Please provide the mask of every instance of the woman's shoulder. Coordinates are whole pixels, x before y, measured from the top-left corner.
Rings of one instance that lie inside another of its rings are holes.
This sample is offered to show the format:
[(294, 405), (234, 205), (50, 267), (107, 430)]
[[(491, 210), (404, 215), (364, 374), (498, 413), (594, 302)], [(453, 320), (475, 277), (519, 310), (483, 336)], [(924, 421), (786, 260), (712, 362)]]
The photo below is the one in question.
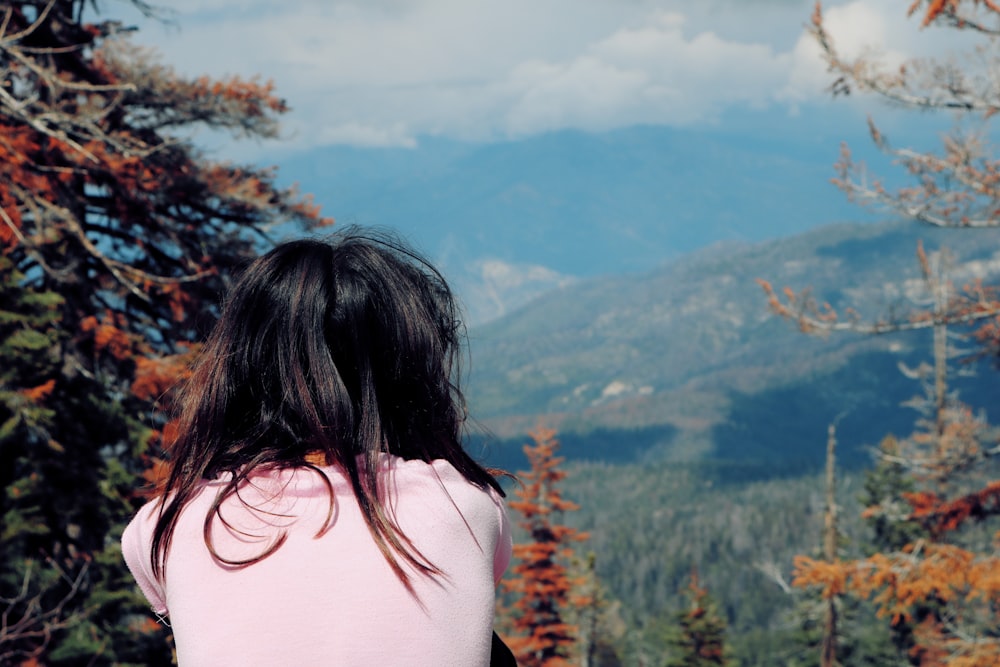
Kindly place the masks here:
[(384, 470), (389, 470), (399, 474), (418, 476), (425, 476), (450, 482), (457, 482), (466, 481), (459, 471), (448, 461), (444, 459), (435, 459), (429, 462), (419, 459), (405, 459), (401, 457), (386, 454), (382, 456), (382, 466)]
[(420, 460), (407, 460), (391, 456), (385, 463), (389, 478), (391, 492), (410, 495), (419, 494), (432, 498), (439, 498), (456, 505), (463, 510), (478, 507), (490, 512), (501, 511), (503, 507), (503, 501), (499, 494), (491, 487), (484, 488), (467, 479), (458, 469), (447, 460), (439, 459), (428, 462)]
[(163, 496), (157, 496), (146, 501), (135, 514), (126, 526), (125, 530), (126, 534), (142, 534), (146, 532), (144, 529), (148, 526), (155, 525), (160, 513), (163, 502)]
[(161, 505), (161, 498), (156, 498), (143, 505), (124, 529), (121, 539), (122, 556), (126, 564), (155, 613), (164, 615), (167, 611), (164, 592), (161, 582), (153, 575), (151, 559), (151, 547), (153, 536)]
[(385, 455), (383, 459), (383, 469), (396, 479), (418, 483), (425, 483), (441, 487), (463, 489), (467, 487), (487, 494), (486, 490), (466, 478), (453, 464), (444, 459), (436, 459), (428, 462), (418, 459), (404, 459), (400, 457)]

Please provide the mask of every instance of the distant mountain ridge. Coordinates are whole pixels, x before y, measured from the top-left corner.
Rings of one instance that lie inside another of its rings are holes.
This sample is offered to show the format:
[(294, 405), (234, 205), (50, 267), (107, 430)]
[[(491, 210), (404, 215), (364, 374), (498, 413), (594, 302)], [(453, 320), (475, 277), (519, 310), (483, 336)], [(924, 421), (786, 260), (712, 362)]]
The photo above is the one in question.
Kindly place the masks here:
[[(550, 292), (516, 312), (471, 331), (472, 360), (468, 395), (472, 412), (500, 437), (516, 440), (496, 446), (501, 461), (524, 432), (541, 417), (562, 430), (568, 456), (614, 460), (723, 458), (741, 460), (814, 463), (827, 424), (838, 418), (848, 461), (862, 461), (865, 449), (890, 431), (906, 435), (917, 414), (899, 404), (919, 392), (921, 387), (898, 371), (899, 362), (914, 365), (930, 357), (929, 332), (870, 338), (845, 333), (824, 339), (806, 336), (768, 312), (757, 278), (798, 290), (810, 286), (815, 296), (841, 310), (850, 305), (871, 319), (900, 307), (921, 288), (915, 253), (918, 238), (931, 253), (946, 245), (956, 257), (950, 275), (957, 286), (976, 278), (1000, 281), (1000, 230), (939, 230), (904, 223), (829, 226), (782, 240), (752, 244), (728, 243), (698, 251), (648, 273), (593, 279)], [(998, 374), (986, 371), (972, 378), (956, 378), (955, 385), (972, 397), (999, 396)], [(594, 433), (604, 433), (603, 445)]]
[[(569, 279), (647, 270), (723, 239), (755, 241), (781, 237), (822, 224), (865, 217), (828, 183), (836, 155), (836, 140), (814, 140), (815, 124), (801, 121), (800, 137), (791, 134), (796, 121), (789, 121), (790, 136), (781, 141), (744, 132), (635, 127), (598, 134), (564, 131), (494, 144), (469, 144), (427, 137), (416, 149), (327, 147), (289, 157), (281, 165), (282, 179), (298, 182), (341, 224), (381, 225), (399, 230), (435, 259), (464, 296), (473, 322), (484, 322)], [(503, 264), (513, 268), (508, 273), (488, 271)], [(857, 147), (863, 157), (866, 140)]]

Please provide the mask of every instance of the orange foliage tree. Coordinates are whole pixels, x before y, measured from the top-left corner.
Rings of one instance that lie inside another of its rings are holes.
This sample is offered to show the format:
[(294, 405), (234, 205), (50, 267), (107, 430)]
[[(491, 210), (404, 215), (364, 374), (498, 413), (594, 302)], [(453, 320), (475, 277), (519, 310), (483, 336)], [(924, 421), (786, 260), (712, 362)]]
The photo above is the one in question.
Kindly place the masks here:
[(565, 621), (565, 612), (576, 582), (568, 573), (566, 563), (572, 555), (571, 543), (588, 539), (586, 534), (555, 522), (560, 513), (578, 509), (577, 505), (562, 498), (556, 484), (567, 475), (559, 467), (565, 459), (555, 456), (558, 445), (555, 430), (540, 425), (528, 433), (533, 443), (523, 448), (532, 469), (519, 474), (523, 485), (515, 491), (516, 500), (509, 503), (510, 508), (520, 513), (524, 519), (519, 523), (528, 533), (530, 542), (514, 545), (514, 554), (517, 564), (512, 569), (513, 576), (504, 582), (505, 589), (517, 596), (512, 623), (514, 635), (509, 638), (510, 647), (523, 667), (558, 667), (567, 665), (570, 650), (576, 642), (576, 628)]
[[(276, 184), (273, 170), (211, 160), (191, 143), (192, 131), (200, 127), (250, 137), (275, 137), (278, 117), (288, 108), (268, 84), (256, 80), (181, 78), (127, 38), (132, 29), (97, 14), (103, 3), (87, 0), (0, 0), (0, 481), (4, 491), (0, 496), (0, 663), (91, 664), (170, 662), (170, 654), (122, 565), (116, 538), (141, 499), (133, 495), (139, 476), (156, 464), (168, 429), (156, 410), (169, 386), (183, 373), (193, 344), (210, 325), (229, 272), (268, 242), (270, 227), (287, 222), (306, 228), (325, 223), (310, 200)], [(148, 14), (154, 10), (141, 0), (131, 3)]]
[[(873, 599), (880, 614), (899, 630), (912, 631), (910, 658), (914, 664), (970, 667), (996, 664), (1000, 657), (1000, 635), (996, 632), (1000, 613), (1000, 564), (996, 542), (983, 544), (972, 524), (987, 521), (1000, 514), (1000, 482), (991, 479), (994, 455), (1000, 454), (996, 430), (957, 398), (948, 388), (948, 359), (953, 355), (948, 343), (947, 284), (939, 274), (930, 270), (931, 259), (920, 253), (928, 290), (940, 294), (929, 316), (934, 323), (934, 362), (910, 373), (924, 384), (924, 394), (910, 402), (922, 412), (913, 433), (881, 451), (881, 466), (891, 465), (909, 476), (909, 488), (896, 497), (870, 497), (873, 504), (864, 510), (865, 519), (879, 523), (882, 535), (892, 531), (894, 522), (907, 530), (894, 531), (905, 540), (883, 541), (882, 549), (864, 559), (850, 560), (795, 558), (795, 584), (802, 586), (819, 586), (827, 599), (849, 594)], [(816, 332), (833, 319), (813, 318), (807, 327)], [(788, 316), (789, 301), (777, 303), (776, 310)], [(899, 501), (906, 503), (907, 512), (900, 514)]]
[[(928, 299), (934, 305), (875, 321), (865, 321), (855, 312), (840, 313), (805, 292), (777, 291), (762, 281), (772, 310), (810, 333), (850, 330), (876, 334), (919, 329), (933, 330), (934, 364), (914, 373), (925, 383), (925, 395), (916, 404), (923, 411), (914, 432), (883, 454), (912, 475), (913, 491), (903, 494), (909, 511), (900, 519), (922, 528), (911, 541), (858, 560), (820, 561), (801, 556), (796, 559), (796, 584), (819, 587), (827, 598), (851, 593), (874, 601), (880, 614), (894, 624), (913, 623), (913, 645), (908, 657), (913, 664), (929, 666), (980, 667), (1000, 664), (1000, 532), (982, 541), (982, 525), (1000, 515), (1000, 483), (994, 479), (994, 457), (1000, 453), (997, 431), (958, 400), (948, 387), (949, 328), (968, 329), (992, 355), (1000, 352), (1000, 296), (996, 287), (976, 282), (956, 288), (948, 279), (944, 254), (929, 255), (920, 245), (916, 250)], [(953, 110), (984, 129), (1000, 106), (991, 78), (1000, 64), (995, 45), (1000, 35), (1000, 7), (989, 0), (918, 0), (909, 6), (910, 14), (920, 14), (923, 26), (958, 29), (986, 41), (971, 58), (915, 61), (889, 71), (870, 55), (852, 61), (841, 57), (825, 28), (819, 3), (813, 16), (812, 30), (836, 79), (833, 93), (867, 92), (911, 108)], [(866, 175), (865, 165), (854, 162), (849, 149), (843, 146), (834, 181), (853, 201), (874, 206), (928, 225), (944, 227), (994, 227), (1000, 225), (1000, 161), (988, 155), (983, 130), (969, 131), (970, 123), (960, 123), (937, 154), (893, 147), (871, 119), (869, 125), (873, 141), (911, 175), (913, 184), (892, 190)], [(900, 510), (876, 504), (866, 510), (867, 517), (885, 517)]]

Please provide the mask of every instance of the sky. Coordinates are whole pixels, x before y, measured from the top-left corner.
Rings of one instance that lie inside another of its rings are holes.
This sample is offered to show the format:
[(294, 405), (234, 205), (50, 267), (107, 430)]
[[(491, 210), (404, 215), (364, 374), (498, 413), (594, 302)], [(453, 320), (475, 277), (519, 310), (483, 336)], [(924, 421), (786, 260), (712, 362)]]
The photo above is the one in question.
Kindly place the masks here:
[[(414, 147), (427, 135), (477, 142), (510, 140), (566, 128), (597, 132), (639, 124), (697, 127), (717, 123), (733, 108), (774, 113), (776, 118), (802, 113), (811, 104), (829, 104), (829, 76), (805, 27), (813, 8), (812, 0), (367, 0), (358, 3), (335, 0), (173, 0), (166, 24), (142, 21), (139, 41), (160, 51), (165, 62), (184, 74), (259, 76), (273, 80), (293, 110), (283, 121), (283, 137), (265, 151), (294, 151), (329, 145)], [(941, 32), (920, 31), (917, 19), (904, 19), (906, 3), (899, 0), (829, 1), (824, 7), (828, 27), (842, 53), (881, 52), (890, 64), (941, 45)]]
[[(831, 77), (807, 28), (814, 0), (502, 0), (172, 0), (161, 21), (143, 19), (126, 0), (106, 0), (98, 6), (110, 16), (140, 27), (135, 42), (158, 51), (163, 61), (183, 75), (271, 79), (292, 110), (281, 118), (281, 137), (271, 141), (234, 141), (227, 136), (198, 133), (194, 140), (214, 158), (281, 166), (281, 173), (330, 147), (358, 149), (372, 156), (386, 147), (425, 155), (432, 139), (484, 145), (528, 140), (563, 129), (599, 133), (642, 125), (701, 131), (719, 128), (766, 143), (795, 127), (824, 126), (831, 149), (820, 158), (825, 169), (835, 157), (836, 146), (849, 130), (865, 144), (864, 115), (878, 111), (879, 128), (896, 140), (914, 114), (893, 114), (867, 95), (830, 99)], [(453, 240), (475, 236), (476, 212), (471, 209), (462, 227), (435, 237), (409, 213), (396, 220), (370, 219), (334, 196), (319, 196), (324, 212), (338, 219), (393, 226), (430, 253), (457, 281), (477, 320), (489, 319), (566, 279), (555, 261), (470, 253), (454, 268)], [(825, 25), (844, 57), (875, 53), (891, 68), (912, 57), (951, 51), (969, 36), (919, 27), (919, 17), (905, 18), (908, 0), (831, 0), (824, 3)], [(316, 192), (316, 183), (301, 182), (306, 191)], [(540, 248), (553, 239), (529, 239)], [(930, 136), (922, 128), (910, 136)]]

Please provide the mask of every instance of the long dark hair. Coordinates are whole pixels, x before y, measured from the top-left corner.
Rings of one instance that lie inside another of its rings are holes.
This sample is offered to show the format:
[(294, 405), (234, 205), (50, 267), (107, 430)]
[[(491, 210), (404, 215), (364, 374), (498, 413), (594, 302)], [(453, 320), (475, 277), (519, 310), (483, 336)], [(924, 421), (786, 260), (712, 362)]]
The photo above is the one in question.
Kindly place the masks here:
[(393, 570), (409, 588), (409, 579), (398, 563), (397, 556), (424, 574), (439, 574), (396, 525), (379, 492), (378, 472), (382, 453), (425, 461), (447, 459), (470, 483), (502, 492), (495, 478), (467, 454), (460, 441), (467, 410), (458, 383), (458, 362), (463, 331), (453, 295), (438, 270), (396, 238), (352, 228), (323, 240), (308, 239), (285, 242), (252, 262), (235, 282), (189, 380), (179, 389), (178, 436), (170, 448), (169, 466), (151, 549), (153, 573), (161, 579), (178, 516), (203, 481), (229, 476), (205, 519), (204, 536), (212, 556), (226, 565), (247, 565), (267, 557), (284, 543), (284, 532), (260, 555), (243, 561), (226, 560), (212, 547), (211, 524), (218, 519), (221, 503), (236, 494), (252, 472), (264, 468), (313, 468), (327, 484), (333, 513), (333, 491), (326, 477), (309, 462), (317, 453), (346, 472), (369, 530)]

